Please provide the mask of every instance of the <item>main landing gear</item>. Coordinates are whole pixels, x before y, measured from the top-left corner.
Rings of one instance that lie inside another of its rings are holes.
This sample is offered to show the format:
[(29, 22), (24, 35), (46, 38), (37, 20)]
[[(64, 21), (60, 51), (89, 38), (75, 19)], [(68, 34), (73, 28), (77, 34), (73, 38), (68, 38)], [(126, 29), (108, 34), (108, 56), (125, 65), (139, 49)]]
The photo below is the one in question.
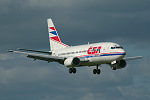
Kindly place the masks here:
[(93, 70), (93, 74), (100, 74), (102, 72), (100, 71), (102, 70), (98, 69), (99, 65), (97, 65), (96, 69)]
[(69, 68), (69, 72), (70, 74), (73, 73), (75, 74), (76, 73), (76, 69), (74, 68)]
[[(98, 65), (97, 64), (96, 69), (93, 70), (93, 74), (100, 74), (101, 72), (101, 70), (97, 68), (100, 66)], [(76, 69), (73, 67), (71, 68), (69, 68), (69, 72), (70, 74), (74, 73), (75, 74), (76, 73)]]

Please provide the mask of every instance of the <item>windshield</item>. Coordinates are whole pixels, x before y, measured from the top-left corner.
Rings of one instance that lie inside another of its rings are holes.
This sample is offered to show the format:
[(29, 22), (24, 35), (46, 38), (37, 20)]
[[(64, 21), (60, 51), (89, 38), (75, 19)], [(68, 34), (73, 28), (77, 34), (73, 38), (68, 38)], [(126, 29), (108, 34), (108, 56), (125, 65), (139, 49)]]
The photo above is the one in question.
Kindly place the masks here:
[(111, 47), (111, 49), (123, 49), (123, 47), (119, 46), (115, 46), (117, 47)]

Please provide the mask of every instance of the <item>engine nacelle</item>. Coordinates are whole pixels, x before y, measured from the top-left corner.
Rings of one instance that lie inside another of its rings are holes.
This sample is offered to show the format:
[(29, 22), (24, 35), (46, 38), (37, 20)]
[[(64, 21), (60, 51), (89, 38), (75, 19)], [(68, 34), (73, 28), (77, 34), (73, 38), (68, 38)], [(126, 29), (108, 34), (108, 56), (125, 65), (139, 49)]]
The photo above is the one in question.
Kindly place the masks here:
[(126, 61), (122, 59), (123, 60), (118, 61), (114, 64), (110, 64), (111, 67), (114, 68), (118, 69), (125, 68), (127, 64), (126, 65)]
[(80, 60), (78, 57), (69, 57), (71, 58), (67, 58), (64, 62), (64, 65), (67, 67), (75, 67), (79, 66), (81, 61)]

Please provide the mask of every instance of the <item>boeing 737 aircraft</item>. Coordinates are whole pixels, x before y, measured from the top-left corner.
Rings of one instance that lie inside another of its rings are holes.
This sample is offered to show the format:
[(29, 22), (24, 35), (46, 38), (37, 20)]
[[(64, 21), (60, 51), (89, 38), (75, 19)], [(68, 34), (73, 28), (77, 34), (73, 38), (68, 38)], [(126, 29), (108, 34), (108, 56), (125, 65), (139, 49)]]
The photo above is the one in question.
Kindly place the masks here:
[(69, 68), (69, 73), (76, 73), (76, 68), (74, 67), (91, 66), (95, 66), (97, 67), (93, 70), (93, 74), (100, 74), (101, 71), (100, 70), (98, 67), (102, 64), (108, 64), (114, 70), (124, 68), (126, 67), (126, 61), (128, 60), (139, 59), (143, 57), (141, 56), (140, 56), (124, 58), (126, 54), (126, 53), (123, 48), (123, 47), (118, 44), (110, 42), (105, 42), (90, 44), (74, 46), (69, 46), (61, 42), (61, 41), (54, 25), (51, 19), (47, 19), (48, 25), (49, 36), (50, 46), (51, 51), (43, 51), (24, 49), (18, 49), (18, 51), (14, 51), (10, 50), (8, 52), (20, 53), (21, 54), (27, 55), (28, 58), (32, 58), (35, 60), (40, 59), (38, 60), (43, 60), (48, 62), (57, 62), (64, 65), (68, 68)]

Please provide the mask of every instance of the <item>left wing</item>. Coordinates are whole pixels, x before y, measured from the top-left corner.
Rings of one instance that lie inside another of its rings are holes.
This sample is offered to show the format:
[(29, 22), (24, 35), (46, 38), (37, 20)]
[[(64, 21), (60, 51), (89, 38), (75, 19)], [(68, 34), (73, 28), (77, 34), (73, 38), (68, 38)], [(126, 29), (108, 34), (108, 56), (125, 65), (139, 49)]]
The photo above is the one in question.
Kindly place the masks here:
[[(64, 64), (64, 60), (67, 59), (65, 57), (61, 57), (49, 55), (42, 54), (30, 53), (25, 52), (15, 51), (10, 50), (7, 52), (12, 52), (22, 54), (27, 55), (28, 58), (33, 58), (35, 61), (37, 59), (46, 61), (51, 62), (55, 61), (56, 62), (61, 63), (59, 64)], [(27, 51), (26, 49), (25, 51)], [(28, 51), (29, 51), (29, 50), (28, 49)]]
[[(19, 53), (20, 54), (27, 55), (28, 58), (33, 58), (34, 60), (38, 59), (39, 60), (48, 61), (48, 63), (51, 62), (57, 62), (64, 65), (64, 61), (68, 58), (64, 57), (54, 56), (50, 55), (53, 53), (51, 52), (40, 51), (34, 50), (23, 49), (19, 49), (17, 50), (28, 51), (33, 52), (38, 52), (36, 53), (21, 52), (19, 51), (8, 50), (7, 52)], [(89, 60), (84, 58), (80, 59), (81, 63), (89, 62)], [(43, 54), (36, 54), (38, 53), (45, 53)], [(47, 54), (49, 55), (46, 55)]]
[(40, 53), (43, 53), (51, 55), (53, 53), (51, 51), (47, 51), (49, 52), (45, 51), (34, 50), (24, 49), (18, 48), (18, 50), (27, 51)]

